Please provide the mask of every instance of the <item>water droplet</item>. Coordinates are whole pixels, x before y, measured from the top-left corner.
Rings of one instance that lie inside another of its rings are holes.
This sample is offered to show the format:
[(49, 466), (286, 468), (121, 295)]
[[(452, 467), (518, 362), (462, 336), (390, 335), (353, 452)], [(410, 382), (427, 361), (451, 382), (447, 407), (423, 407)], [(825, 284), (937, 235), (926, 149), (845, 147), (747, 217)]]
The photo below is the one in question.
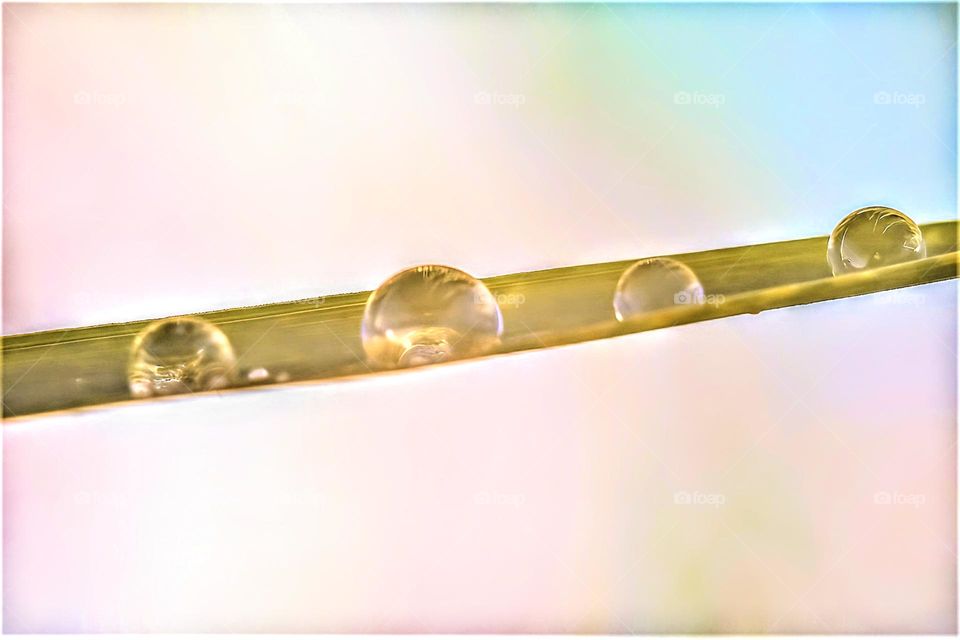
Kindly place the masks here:
[(834, 276), (838, 275), (925, 258), (926, 248), (921, 231), (914, 221), (900, 211), (884, 206), (870, 206), (853, 212), (844, 218), (831, 233), (828, 243), (827, 257)]
[(248, 371), (246, 375), (248, 382), (254, 383), (263, 382), (269, 380), (270, 374), (266, 368), (262, 367), (258, 367)]
[(131, 393), (134, 397), (141, 398), (223, 388), (233, 383), (236, 360), (232, 346), (226, 336), (213, 324), (198, 318), (179, 317), (156, 321), (144, 328), (135, 338), (132, 346), (128, 367), (128, 380)]
[(681, 262), (670, 258), (651, 258), (638, 261), (626, 270), (619, 279), (614, 296), (614, 308), (617, 319), (621, 321), (649, 312), (678, 305), (701, 304), (705, 301), (703, 288), (694, 272)]
[(476, 355), (489, 351), (498, 344), (503, 325), (501, 312), (495, 298), (481, 281), (459, 270), (444, 266), (428, 265), (408, 269), (393, 276), (372, 293), (366, 304), (362, 325), (363, 347), (371, 362), (381, 367), (402, 367), (415, 366)]

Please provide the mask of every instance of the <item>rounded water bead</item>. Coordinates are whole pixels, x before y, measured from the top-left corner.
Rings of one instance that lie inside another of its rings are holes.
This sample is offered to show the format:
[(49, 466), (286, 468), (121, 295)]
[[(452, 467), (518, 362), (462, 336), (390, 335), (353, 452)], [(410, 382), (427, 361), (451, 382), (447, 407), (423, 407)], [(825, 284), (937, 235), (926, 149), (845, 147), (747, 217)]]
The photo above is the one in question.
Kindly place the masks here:
[(271, 377), (269, 370), (263, 367), (256, 367), (246, 372), (246, 378), (249, 383), (259, 383), (269, 381)]
[(678, 305), (699, 304), (704, 303), (704, 290), (699, 280), (691, 269), (679, 261), (669, 258), (651, 258), (638, 261), (626, 270), (619, 279), (614, 296), (614, 307), (616, 318), (621, 321), (649, 312)]
[(224, 388), (232, 384), (235, 376), (236, 360), (230, 341), (214, 324), (198, 318), (178, 317), (153, 322), (141, 331), (134, 340), (131, 350), (128, 367), (128, 380), (130, 392), (134, 397), (141, 398)]
[(925, 258), (926, 248), (921, 231), (914, 221), (898, 210), (881, 206), (870, 206), (853, 212), (844, 218), (831, 233), (828, 243), (827, 257), (834, 276), (838, 275)]
[(415, 366), (481, 354), (498, 345), (503, 326), (501, 311), (494, 297), (481, 281), (457, 269), (436, 265), (426, 265), (407, 269), (393, 276), (372, 293), (366, 304), (362, 324), (362, 343), (369, 360), (376, 365), (387, 368)]

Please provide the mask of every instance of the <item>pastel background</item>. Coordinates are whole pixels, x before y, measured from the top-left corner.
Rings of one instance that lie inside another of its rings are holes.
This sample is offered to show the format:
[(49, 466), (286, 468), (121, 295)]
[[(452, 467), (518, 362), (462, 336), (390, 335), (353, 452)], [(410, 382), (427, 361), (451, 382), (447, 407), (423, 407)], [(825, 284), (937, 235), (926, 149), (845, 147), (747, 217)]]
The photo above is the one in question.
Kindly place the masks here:
[[(90, 631), (947, 632), (956, 631), (956, 286), (943, 284), (353, 382), (169, 400), (13, 421), (4, 425), (4, 631)], [(479, 275), (826, 234), (845, 213), (869, 203), (889, 203), (923, 222), (956, 218), (956, 8), (951, 5), (588, 5), (440, 6), (4, 5), (3, 334), (157, 316), (371, 288), (400, 268), (427, 261), (452, 264)]]
[(143, 318), (369, 289), (404, 267), (425, 262), (452, 264), (478, 276), (825, 234), (848, 212), (872, 202), (895, 206), (922, 222), (955, 217), (956, 12), (952, 5), (501, 5), (435, 6), (7, 5), (5, 9), (5, 184), (3, 314), (5, 334)]
[(944, 282), (892, 296), (866, 297), (351, 382), (162, 401), (37, 418), (5, 425), (4, 508), (4, 623), (6, 632), (119, 631), (219, 632), (942, 633), (956, 630), (956, 416), (955, 286)]

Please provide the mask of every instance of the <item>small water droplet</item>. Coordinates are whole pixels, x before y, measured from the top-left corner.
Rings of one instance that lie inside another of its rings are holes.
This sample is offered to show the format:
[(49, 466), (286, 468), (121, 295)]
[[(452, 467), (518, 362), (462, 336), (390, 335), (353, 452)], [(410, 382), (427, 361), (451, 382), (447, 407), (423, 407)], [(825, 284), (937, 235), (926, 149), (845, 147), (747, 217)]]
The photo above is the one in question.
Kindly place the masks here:
[(362, 325), (362, 343), (368, 358), (376, 365), (389, 368), (415, 366), (476, 355), (489, 351), (497, 345), (503, 328), (502, 315), (495, 298), (481, 281), (457, 269), (435, 265), (426, 265), (405, 270), (393, 276), (372, 293), (366, 304)]
[(166, 395), (223, 388), (233, 383), (236, 359), (230, 342), (220, 329), (211, 323), (197, 318), (180, 317), (156, 321), (143, 329), (135, 338), (131, 350), (128, 366), (128, 381), (131, 394), (138, 398)]
[(844, 218), (831, 233), (828, 243), (827, 255), (833, 276), (925, 258), (926, 248), (921, 231), (914, 221), (896, 209), (880, 206), (870, 206), (855, 211)]
[(249, 370), (246, 376), (248, 381), (254, 383), (267, 381), (270, 377), (269, 371), (263, 367), (259, 367)]
[(614, 308), (617, 319), (621, 321), (649, 312), (678, 305), (689, 305), (702, 304), (705, 300), (703, 288), (694, 272), (681, 262), (670, 258), (651, 258), (638, 261), (626, 270), (619, 279), (614, 296)]

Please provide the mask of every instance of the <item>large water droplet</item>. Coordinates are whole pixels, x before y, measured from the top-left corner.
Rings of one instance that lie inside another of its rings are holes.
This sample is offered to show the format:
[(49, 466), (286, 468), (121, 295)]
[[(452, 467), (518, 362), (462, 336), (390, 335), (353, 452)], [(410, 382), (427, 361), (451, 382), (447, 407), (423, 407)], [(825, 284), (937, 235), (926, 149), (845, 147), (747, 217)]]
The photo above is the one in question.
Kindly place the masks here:
[(701, 304), (705, 301), (703, 288), (694, 272), (681, 262), (670, 258), (651, 258), (638, 261), (626, 270), (619, 279), (614, 296), (614, 308), (617, 319), (621, 321), (649, 312), (678, 305)]
[(834, 276), (838, 275), (925, 258), (926, 248), (920, 229), (908, 216), (892, 208), (880, 206), (870, 206), (853, 212), (844, 218), (831, 233), (828, 243), (827, 257)]
[(382, 367), (406, 367), (477, 355), (488, 351), (498, 345), (503, 325), (501, 312), (495, 299), (482, 282), (459, 270), (444, 266), (428, 265), (408, 269), (393, 276), (372, 293), (367, 302), (362, 323), (363, 347), (371, 362)]
[(128, 381), (131, 395), (140, 398), (223, 388), (229, 386), (235, 378), (236, 360), (232, 346), (226, 336), (213, 324), (198, 318), (179, 317), (155, 321), (145, 328), (135, 337), (131, 350), (128, 368)]

